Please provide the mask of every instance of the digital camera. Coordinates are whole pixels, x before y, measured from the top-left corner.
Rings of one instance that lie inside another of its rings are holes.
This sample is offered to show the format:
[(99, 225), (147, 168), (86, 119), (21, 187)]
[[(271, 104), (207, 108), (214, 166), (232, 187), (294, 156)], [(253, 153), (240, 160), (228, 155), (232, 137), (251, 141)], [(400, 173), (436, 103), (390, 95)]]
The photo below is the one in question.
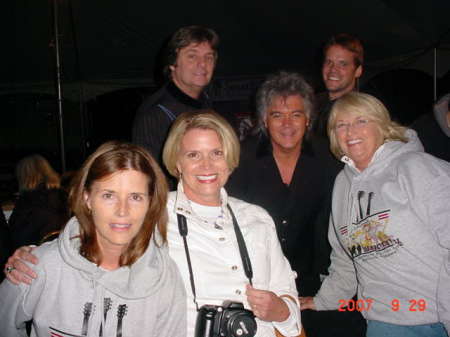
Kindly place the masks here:
[(254, 314), (249, 310), (245, 309), (242, 303), (230, 301), (224, 301), (222, 306), (210, 305), (203, 305), (199, 310), (197, 317), (195, 329), (195, 337), (252, 337), (256, 335), (257, 327)]

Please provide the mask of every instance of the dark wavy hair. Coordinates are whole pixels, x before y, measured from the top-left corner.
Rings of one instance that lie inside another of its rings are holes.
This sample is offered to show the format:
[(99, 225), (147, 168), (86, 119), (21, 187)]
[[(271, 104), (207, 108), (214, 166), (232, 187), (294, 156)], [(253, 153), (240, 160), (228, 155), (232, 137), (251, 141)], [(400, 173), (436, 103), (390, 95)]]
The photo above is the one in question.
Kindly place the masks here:
[(169, 41), (167, 45), (165, 53), (166, 57), (165, 56), (166, 61), (164, 67), (164, 73), (168, 78), (170, 74), (169, 67), (175, 64), (176, 62), (179, 50), (187, 46), (192, 43), (199, 43), (208, 42), (213, 50), (214, 50), (216, 59), (218, 54), (219, 38), (217, 34), (213, 29), (202, 26), (196, 25), (180, 27), (172, 36)]

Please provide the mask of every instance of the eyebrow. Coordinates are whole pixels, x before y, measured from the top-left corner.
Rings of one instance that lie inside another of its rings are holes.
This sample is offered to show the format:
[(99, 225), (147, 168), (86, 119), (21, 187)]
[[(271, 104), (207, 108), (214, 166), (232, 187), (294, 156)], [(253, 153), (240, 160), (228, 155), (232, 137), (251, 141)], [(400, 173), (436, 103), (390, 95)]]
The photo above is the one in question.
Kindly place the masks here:
[[(282, 112), (277, 110), (272, 110), (274, 111), (269, 111), (268, 113), (269, 115), (277, 113), (281, 114), (285, 114), (286, 112)], [(298, 112), (303, 113), (306, 111), (299, 109), (291, 111), (290, 111), (286, 113), (294, 113)]]

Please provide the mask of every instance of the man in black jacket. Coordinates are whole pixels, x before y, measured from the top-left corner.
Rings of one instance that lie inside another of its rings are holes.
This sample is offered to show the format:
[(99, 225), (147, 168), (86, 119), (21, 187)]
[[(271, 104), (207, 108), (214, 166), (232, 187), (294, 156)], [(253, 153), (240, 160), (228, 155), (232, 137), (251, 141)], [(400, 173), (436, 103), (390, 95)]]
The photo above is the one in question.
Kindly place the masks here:
[[(299, 295), (315, 294), (321, 285), (321, 276), (326, 274), (330, 261), (331, 248), (328, 241), (328, 223), (331, 205), (331, 195), (334, 179), (339, 168), (337, 161), (323, 155), (327, 144), (324, 139), (310, 137), (311, 124), (314, 119), (313, 102), (313, 90), (299, 73), (280, 72), (268, 77), (258, 90), (256, 103), (257, 109), (257, 126), (254, 137), (248, 137), (242, 146), (240, 164), (232, 174), (227, 185), (227, 190), (230, 195), (265, 208), (273, 218), (282, 249), (292, 268), (298, 275), (296, 282)], [(364, 337), (364, 320), (359, 313), (349, 312), (317, 312), (308, 310), (301, 313), (307, 337), (322, 337), (343, 336)]]
[(170, 127), (175, 118), (183, 112), (204, 108), (208, 108), (212, 105), (204, 90), (211, 80), (216, 63), (219, 40), (218, 36), (212, 29), (200, 26), (187, 26), (179, 29), (175, 32), (168, 43), (166, 53), (166, 62), (164, 71), (168, 78), (168, 82), (160, 89), (142, 103), (138, 110), (133, 124), (132, 135), (133, 142), (144, 147), (161, 163), (161, 152)]

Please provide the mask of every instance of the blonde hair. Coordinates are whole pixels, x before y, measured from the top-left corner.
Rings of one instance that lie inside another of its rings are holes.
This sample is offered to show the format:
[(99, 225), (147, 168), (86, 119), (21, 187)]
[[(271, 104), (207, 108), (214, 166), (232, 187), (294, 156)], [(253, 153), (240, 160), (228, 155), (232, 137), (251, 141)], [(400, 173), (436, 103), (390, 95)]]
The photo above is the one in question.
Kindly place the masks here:
[(240, 146), (239, 141), (234, 131), (229, 123), (222, 117), (212, 110), (197, 110), (195, 111), (187, 112), (180, 115), (175, 121), (171, 128), (163, 150), (163, 161), (166, 168), (171, 175), (178, 178), (179, 174), (176, 164), (177, 164), (179, 152), (182, 140), (184, 136), (189, 130), (196, 129), (201, 129), (212, 130), (216, 132), (222, 144), (224, 152), (225, 160), (229, 169), (233, 170), (239, 165)]
[(333, 105), (329, 118), (327, 128), (328, 134), (330, 141), (330, 150), (339, 160), (344, 154), (338, 143), (335, 128), (337, 116), (340, 113), (354, 112), (375, 122), (383, 137), (384, 142), (393, 141), (398, 141), (407, 142), (408, 140), (406, 136), (405, 137), (406, 128), (391, 120), (390, 114), (381, 101), (370, 95), (357, 92), (350, 92), (338, 99)]
[(80, 254), (90, 261), (100, 265), (102, 261), (102, 255), (98, 246), (95, 226), (91, 212), (88, 208), (84, 196), (84, 192), (90, 192), (93, 183), (120, 171), (129, 170), (135, 170), (144, 174), (148, 179), (149, 207), (141, 228), (129, 244), (127, 249), (121, 256), (119, 260), (119, 266), (128, 266), (134, 263), (139, 257), (143, 255), (148, 246), (150, 240), (157, 227), (163, 241), (166, 242), (167, 222), (168, 217), (166, 208), (168, 188), (165, 177), (157, 163), (145, 149), (136, 145), (115, 141), (110, 141), (100, 146), (94, 153), (90, 155), (76, 175), (73, 182), (69, 197), (70, 206), (78, 220), (80, 227)]
[(19, 192), (22, 192), (26, 190), (35, 190), (39, 185), (43, 185), (46, 189), (56, 188), (60, 188), (60, 176), (51, 166), (49, 162), (42, 156), (37, 154), (25, 157), (19, 161), (16, 167), (16, 175), (19, 187)]

